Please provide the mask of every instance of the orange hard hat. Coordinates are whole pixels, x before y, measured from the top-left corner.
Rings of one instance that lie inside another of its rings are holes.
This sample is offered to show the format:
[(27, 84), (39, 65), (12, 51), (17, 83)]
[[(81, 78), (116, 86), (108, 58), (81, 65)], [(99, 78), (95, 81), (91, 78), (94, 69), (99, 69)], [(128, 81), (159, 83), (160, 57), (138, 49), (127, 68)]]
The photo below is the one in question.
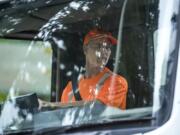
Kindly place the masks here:
[(117, 43), (117, 39), (113, 37), (111, 33), (110, 32), (106, 32), (102, 30), (96, 28), (94, 29), (89, 31), (86, 35), (84, 39), (83, 45), (87, 45), (89, 42), (90, 41), (94, 39), (94, 40), (98, 38), (102, 38), (100, 37), (106, 38), (110, 41), (112, 45), (116, 45)]

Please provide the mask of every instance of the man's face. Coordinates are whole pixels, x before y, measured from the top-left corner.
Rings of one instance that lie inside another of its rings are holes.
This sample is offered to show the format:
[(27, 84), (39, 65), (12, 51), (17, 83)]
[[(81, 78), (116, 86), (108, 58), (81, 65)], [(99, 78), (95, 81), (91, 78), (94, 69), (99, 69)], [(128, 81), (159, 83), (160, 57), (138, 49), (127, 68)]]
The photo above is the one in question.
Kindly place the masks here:
[(85, 45), (86, 49), (85, 54), (86, 55), (86, 59), (89, 63), (90, 64), (95, 67), (99, 67), (103, 68), (107, 63), (109, 59), (111, 52), (111, 46), (112, 46), (110, 41), (106, 38), (98, 38), (100, 39), (95, 39), (90, 41), (86, 47)]

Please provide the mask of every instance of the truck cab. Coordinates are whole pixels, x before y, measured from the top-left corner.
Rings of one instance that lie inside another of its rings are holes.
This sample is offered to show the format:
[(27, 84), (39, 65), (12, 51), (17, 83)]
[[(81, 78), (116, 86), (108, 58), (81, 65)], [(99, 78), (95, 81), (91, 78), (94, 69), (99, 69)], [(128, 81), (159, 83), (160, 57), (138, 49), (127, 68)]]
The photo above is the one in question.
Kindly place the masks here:
[[(106, 0), (108, 1), (94, 0), (56, 0), (52, 1), (46, 0), (34, 0), (12, 1), (6, 0), (0, 2), (0, 97), (1, 108), (0, 123), (0, 134), (88, 134), (92, 133), (103, 134), (172, 134), (176, 135), (180, 132), (178, 126), (179, 120), (178, 113), (180, 109), (179, 103), (180, 99), (178, 96), (180, 86), (179, 35), (179, 30), (180, 26), (179, 17), (179, 0)], [(83, 51), (83, 43), (84, 37), (92, 28), (98, 28), (103, 29), (111, 33), (117, 40), (117, 45), (111, 47), (111, 55), (106, 66), (114, 73), (123, 77), (127, 80), (128, 86), (126, 97), (126, 110), (106, 105), (99, 101), (67, 103), (68, 104), (61, 103), (62, 93), (69, 81), (72, 81), (75, 73), (80, 76), (85, 67), (85, 57)], [(45, 106), (40, 106), (40, 100), (45, 101)]]

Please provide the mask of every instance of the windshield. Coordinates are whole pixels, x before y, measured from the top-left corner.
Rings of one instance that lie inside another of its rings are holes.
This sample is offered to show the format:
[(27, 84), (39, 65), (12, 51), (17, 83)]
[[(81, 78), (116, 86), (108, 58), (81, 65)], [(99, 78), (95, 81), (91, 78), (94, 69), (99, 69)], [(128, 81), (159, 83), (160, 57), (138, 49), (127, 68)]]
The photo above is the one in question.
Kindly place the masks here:
[[(1, 105), (0, 128), (1, 133), (17, 132), (33, 130), (34, 132), (39, 130), (56, 127), (72, 126), (88, 124), (106, 123), (110, 121), (135, 120), (151, 117), (155, 117), (155, 113), (162, 108), (170, 89), (167, 88), (168, 82), (168, 71), (172, 71), (169, 61), (173, 53), (174, 47), (170, 45), (173, 39), (170, 38), (173, 32), (174, 24), (169, 22), (173, 16), (171, 12), (174, 5), (170, 2), (171, 7), (167, 8), (166, 3), (158, 0), (110, 0), (106, 1), (96, 0), (71, 0), (55, 1), (37, 0), (7, 1), (0, 2), (0, 82), (0, 99)], [(164, 10), (170, 10), (168, 17), (164, 17)]]

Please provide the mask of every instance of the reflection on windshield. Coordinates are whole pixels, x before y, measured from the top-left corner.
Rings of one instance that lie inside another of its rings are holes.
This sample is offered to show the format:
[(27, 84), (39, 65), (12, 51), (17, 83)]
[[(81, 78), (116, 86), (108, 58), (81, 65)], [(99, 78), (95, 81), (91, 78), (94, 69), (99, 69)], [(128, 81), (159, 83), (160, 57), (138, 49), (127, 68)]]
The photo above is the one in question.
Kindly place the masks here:
[[(161, 36), (164, 40), (164, 31), (169, 31), (166, 39), (170, 38), (171, 28), (168, 24), (167, 29), (163, 29), (161, 19), (164, 15), (158, 12), (158, 0), (143, 2), (139, 0), (129, 1), (115, 0), (103, 1), (97, 0), (71, 1), (67, 0), (63, 1), (44, 1), (28, 0), (18, 1), (14, 0), (10, 2), (6, 1), (1, 3), (3, 8), (1, 10), (0, 43), (0, 100), (1, 104), (0, 133), (6, 132), (28, 130), (38, 130), (46, 128), (86, 124), (100, 123), (117, 120), (133, 120), (151, 116), (153, 103), (160, 98), (156, 95), (161, 87), (161, 73), (165, 75), (162, 67), (167, 67), (169, 48), (164, 48), (161, 47)], [(169, 47), (169, 42), (165, 43)]]

